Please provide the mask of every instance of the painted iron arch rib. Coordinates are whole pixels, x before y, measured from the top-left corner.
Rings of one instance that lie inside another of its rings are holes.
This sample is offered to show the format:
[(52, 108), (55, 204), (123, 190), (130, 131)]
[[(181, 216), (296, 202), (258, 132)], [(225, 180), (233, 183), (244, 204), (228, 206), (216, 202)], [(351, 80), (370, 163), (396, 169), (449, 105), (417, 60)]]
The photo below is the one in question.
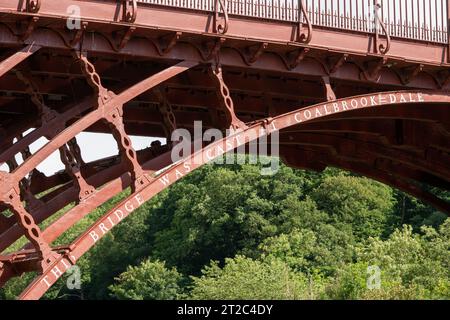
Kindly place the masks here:
[(56, 263), (33, 281), (20, 296), (20, 299), (39, 299), (62, 275), (72, 265), (102, 237), (123, 219), (148, 200), (186, 175), (214, 158), (264, 135), (296, 125), (332, 115), (357, 109), (374, 108), (381, 106), (405, 104), (448, 104), (450, 100), (450, 95), (434, 92), (410, 91), (402, 91), (398, 92), (388, 92), (352, 97), (315, 105), (251, 124), (248, 128), (213, 143), (180, 161), (147, 182), (142, 188), (132, 194), (103, 216), (75, 241), (69, 246), (70, 250), (58, 259)]

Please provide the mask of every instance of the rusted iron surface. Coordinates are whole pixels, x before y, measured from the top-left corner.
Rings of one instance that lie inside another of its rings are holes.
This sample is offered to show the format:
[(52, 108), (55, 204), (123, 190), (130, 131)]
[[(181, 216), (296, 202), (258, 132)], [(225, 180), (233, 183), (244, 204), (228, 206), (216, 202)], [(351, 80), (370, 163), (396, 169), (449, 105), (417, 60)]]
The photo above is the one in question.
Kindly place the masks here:
[[(424, 2), (415, 0), (407, 13), (404, 1), (391, 2), (383, 0), (357, 1), (275, 1), (269, 6), (263, 1), (220, 0), (176, 1), (169, 0), (77, 1), (81, 14), (78, 29), (66, 28), (67, 8), (74, 1), (0, 1), (0, 164), (6, 164), (9, 172), (0, 173), (0, 285), (25, 272), (38, 271), (39, 275), (19, 298), (39, 299), (56, 280), (105, 234), (147, 200), (208, 161), (261, 136), (279, 133), (280, 158), (289, 166), (319, 171), (332, 165), (367, 176), (407, 192), (449, 214), (450, 204), (422, 189), (422, 183), (450, 191), (450, 73), (447, 23), (448, 1), (439, 0), (422, 14), (418, 13)], [(201, 121), (204, 129), (233, 129), (226, 138), (195, 148), (180, 161), (172, 159), (172, 150), (179, 144), (169, 139), (176, 128), (193, 133), (195, 121)], [(132, 194), (89, 228), (73, 243), (55, 248), (50, 245), (82, 218), (129, 187)], [(76, 136), (83, 132), (108, 133), (117, 141), (118, 155), (91, 162), (85, 162)], [(47, 177), (35, 169), (54, 152), (58, 152), (66, 170)], [(167, 138), (167, 143), (154, 142), (147, 149), (135, 151), (129, 135)], [(28, 242), (21, 251), (5, 253), (24, 234)], [(39, 225), (69, 205), (74, 205), (41, 231)], [(30, 145), (43, 137), (49, 140), (41, 149), (31, 153)], [(24, 163), (16, 162), (16, 155), (20, 155)]]
[[(239, 131), (221, 140), (212, 143), (208, 145), (150, 179), (144, 182), (141, 189), (136, 191), (107, 213), (89, 228), (86, 232), (70, 245), (70, 251), (60, 258), (56, 264), (41, 275), (22, 293), (20, 299), (37, 299), (73, 264), (101, 238), (123, 219), (152, 197), (194, 170), (212, 159), (249, 142), (261, 136), (290, 128), (300, 128), (304, 124), (330, 116), (340, 116), (353, 110), (376, 109), (382, 109), (387, 106), (395, 108), (403, 104), (414, 105), (428, 104), (445, 105), (450, 102), (450, 95), (432, 92), (407, 91), (403, 92), (390, 92), (347, 98), (303, 108), (272, 118), (262, 120), (250, 125), (245, 129)], [(411, 191), (418, 195), (430, 200), (434, 197), (411, 187), (405, 184), (404, 180), (399, 180), (397, 187)], [(395, 176), (388, 178), (381, 176), (381, 180), (392, 183), (396, 181)], [(444, 175), (448, 180), (450, 176), (448, 173)], [(297, 144), (298, 140), (294, 139), (292, 143)], [(365, 172), (361, 169), (356, 171)], [(441, 208), (450, 209), (446, 206)], [(282, 145), (283, 140), (279, 140)]]
[[(383, 25), (382, 29), (385, 35), (427, 41), (432, 41), (444, 43), (448, 42), (446, 14), (447, 4), (446, 0), (429, 1), (417, 0), (371, 0), (367, 1), (333, 0), (322, 1), (314, 0), (224, 0), (220, 8), (226, 7), (228, 14), (232, 15), (289, 22), (299, 21), (316, 26), (372, 33), (376, 32), (378, 20)], [(137, 2), (156, 5), (205, 11), (209, 12), (217, 10), (213, 0), (184, 1), (172, 0), (141, 0)]]
[(40, 46), (39, 46), (31, 44), (25, 47), (8, 58), (0, 62), (0, 77), (25, 60), (38, 50), (40, 49)]

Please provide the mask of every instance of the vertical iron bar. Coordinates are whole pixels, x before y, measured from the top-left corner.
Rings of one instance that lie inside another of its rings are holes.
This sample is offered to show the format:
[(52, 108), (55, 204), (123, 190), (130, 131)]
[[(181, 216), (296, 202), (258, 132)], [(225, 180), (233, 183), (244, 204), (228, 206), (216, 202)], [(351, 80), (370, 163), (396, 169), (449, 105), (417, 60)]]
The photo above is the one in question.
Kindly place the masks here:
[[(439, 18), (438, 11), (439, 13), (438, 8), (438, 4), (439, 3), (435, 2), (435, 21), (434, 30), (435, 28), (434, 37), (436, 38), (435, 40), (437, 39), (436, 36), (437, 27)], [(431, 4), (431, 1), (430, 2)]]
[(316, 6), (317, 14), (317, 24), (320, 25), (321, 25), (322, 21), (321, 23), (322, 19), (321, 21), (321, 1), (319, 1), (317, 7)]
[(387, 12), (387, 22), (386, 24), (389, 31), (389, 33), (392, 28), (389, 27), (389, 26), (391, 22), (391, 15), (390, 0), (387, 0), (386, 2), (387, 10), (386, 8)]
[(378, 9), (379, 11), (378, 4), (378, 0), (373, 0), (374, 10), (374, 21), (375, 35), (375, 39), (374, 43), (375, 47), (375, 53), (378, 53), (379, 31), (378, 28), (378, 23), (376, 19), (377, 15), (379, 14)]
[[(433, 41), (434, 37), (434, 22), (433, 20), (435, 15), (435, 11), (433, 11), (433, 5), (430, 1), (429, 3), (429, 40), (432, 41)], [(436, 2), (434, 5), (436, 6)]]
[[(443, 36), (444, 28), (445, 15), (444, 0), (441, 0), (441, 22), (439, 28), (439, 37), (441, 40), (442, 41), (444, 40)], [(447, 5), (448, 8), (448, 1), (446, 1)]]
[(408, 2), (409, 1), (405, 0), (405, 6), (406, 16), (405, 20), (406, 32), (405, 37), (409, 37), (410, 33), (408, 32), (410, 31), (409, 28), (410, 23), (409, 25), (408, 6)]
[(426, 5), (425, 0), (422, 1), (422, 6), (424, 14), (423, 19), (424, 19), (423, 24), (423, 29), (422, 33), (423, 37), (423, 40), (428, 40), (428, 18), (427, 9)]
[(343, 9), (343, 27), (346, 29), (348, 29), (348, 21), (347, 6), (347, 2), (348, 1), (344, 0)]
[(416, 23), (415, 18), (415, 8), (414, 3), (413, 1), (415, 0), (412, 0), (411, 12), (412, 16), (412, 33), (411, 37), (414, 38), (415, 38), (415, 27)]
[(356, 21), (353, 16), (353, 1), (351, 1), (350, 4), (350, 16), (351, 28), (353, 29), (357, 29), (356, 26)]
[[(393, 12), (394, 18), (394, 26), (395, 32), (393, 33), (397, 36), (398, 36), (398, 32), (397, 25), (398, 21), (397, 20), (397, 3), (398, 2), (394, 1), (394, 14)], [(401, 6), (401, 3), (400, 4)]]
[(405, 12), (404, 10), (405, 0), (401, 0), (400, 5), (400, 9), (399, 26), (401, 34), (400, 33), (401, 37), (405, 37), (406, 36), (405, 32), (405, 28), (404, 26), (406, 25)]
[(341, 28), (341, 23), (342, 25), (341, 19), (340, 0), (337, 0), (337, 27), (340, 28)]
[(334, 1), (336, 0), (331, 0), (331, 22), (332, 20), (331, 24), (334, 28), (335, 27), (334, 12)]
[[(447, 0), (447, 40), (446, 38), (447, 44), (447, 62), (450, 63), (450, 24), (448, 20), (449, 20), (450, 16), (450, 0)], [(444, 24), (443, 25), (444, 27)]]
[(417, 15), (418, 23), (417, 38), (420, 39), (421, 37), (421, 25), (420, 8), (420, 1), (418, 0), (416, 0), (417, 8)]

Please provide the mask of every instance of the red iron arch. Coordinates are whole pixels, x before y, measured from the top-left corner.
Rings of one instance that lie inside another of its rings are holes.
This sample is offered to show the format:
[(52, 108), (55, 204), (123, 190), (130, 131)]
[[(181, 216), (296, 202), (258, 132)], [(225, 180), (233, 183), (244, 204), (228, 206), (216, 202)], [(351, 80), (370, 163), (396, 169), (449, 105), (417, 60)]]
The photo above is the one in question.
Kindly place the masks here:
[[(318, 120), (341, 115), (363, 109), (406, 106), (419, 105), (423, 107), (429, 107), (435, 105), (447, 105), (450, 101), (450, 94), (434, 92), (414, 91), (385, 92), (351, 97), (318, 104), (250, 124), (246, 128), (231, 135), (219, 141), (212, 143), (145, 181), (141, 188), (137, 190), (103, 216), (61, 253), (55, 263), (34, 280), (21, 295), (19, 299), (39, 299), (57, 280), (72, 265), (100, 239), (123, 219), (148, 200), (186, 175), (211, 160), (211, 154), (217, 157), (232, 149), (236, 148), (266, 134), (309, 123)], [(165, 163), (170, 164), (169, 152), (147, 162), (143, 167), (151, 167), (152, 162)], [(111, 182), (105, 187), (111, 190), (120, 191), (118, 179)], [(125, 176), (121, 180), (129, 184), (131, 180)], [(388, 178), (383, 182), (392, 183)], [(363, 170), (359, 170), (362, 174), (368, 174)], [(49, 229), (56, 228), (52, 224)], [(382, 180), (377, 175), (373, 177)], [(406, 191), (414, 193), (412, 189)], [(73, 211), (71, 215), (77, 215)]]

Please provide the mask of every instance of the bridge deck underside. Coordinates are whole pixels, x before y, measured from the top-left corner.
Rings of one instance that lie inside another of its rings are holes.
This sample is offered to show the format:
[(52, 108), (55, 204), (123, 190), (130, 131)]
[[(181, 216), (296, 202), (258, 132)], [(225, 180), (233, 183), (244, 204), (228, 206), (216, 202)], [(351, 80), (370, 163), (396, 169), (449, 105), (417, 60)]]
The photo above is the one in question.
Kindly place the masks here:
[[(334, 119), (325, 119), (305, 125), (298, 129), (292, 128), (283, 137), (295, 132), (294, 140), (280, 142), (287, 145), (297, 144), (296, 148), (303, 144), (310, 145), (314, 150), (330, 146), (322, 150), (364, 163), (375, 169), (380, 158), (386, 160), (384, 171), (399, 172), (388, 168), (398, 163), (397, 151), (429, 161), (434, 155), (442, 166), (448, 164), (450, 121), (449, 109), (443, 106), (413, 107), (404, 104), (402, 110), (389, 108), (373, 111), (365, 110)], [(126, 104), (124, 108), (125, 127), (128, 134), (152, 137), (165, 137), (164, 121), (160, 112), (161, 96), (156, 93), (163, 91), (164, 97), (171, 105), (176, 118), (178, 127), (192, 130), (195, 121), (202, 121), (203, 128), (222, 128), (226, 121), (225, 114), (220, 108), (215, 85), (208, 73), (207, 65), (194, 68), (166, 81), (155, 90), (148, 91)], [(284, 113), (324, 101), (326, 92), (321, 79), (241, 68), (225, 68), (224, 79), (230, 89), (237, 115), (245, 123)], [(91, 90), (80, 68), (68, 52), (43, 49), (18, 66), (16, 70), (26, 70), (43, 95), (47, 105), (58, 112), (66, 111), (72, 105), (91, 95)], [(31, 100), (24, 84), (13, 71), (0, 78), (0, 114), (1, 152), (5, 151), (12, 139), (28, 129), (40, 126), (37, 107)], [(117, 92), (148, 75), (164, 69), (168, 65), (160, 60), (125, 59), (120, 56), (100, 56), (89, 56), (102, 79), (103, 84)], [(372, 92), (390, 91), (396, 87), (383, 87), (365, 82), (331, 81), (336, 97), (349, 97)], [(421, 177), (433, 185), (449, 188), (438, 172), (421, 171), (417, 168), (407, 167), (406, 171), (410, 172), (413, 178), (420, 181)], [(98, 121), (87, 131), (110, 133), (108, 126)], [(374, 153), (371, 145), (380, 147), (389, 153)], [(318, 166), (320, 162), (313, 161), (312, 166)], [(68, 123), (78, 119), (79, 115)]]
[[(280, 137), (280, 155), (284, 162), (295, 167), (322, 171), (327, 166), (335, 166), (368, 176), (417, 195), (421, 194), (421, 183), (449, 190), (450, 112), (446, 105), (414, 105), (404, 104), (400, 106), (359, 110), (322, 118), (303, 125), (282, 130)], [(38, 87), (48, 106), (61, 114), (93, 94), (79, 66), (68, 51), (43, 49), (0, 78), (0, 128), (1, 136), (0, 153), (4, 153), (10, 146), (13, 139), (25, 131), (42, 125), (36, 105), (30, 98), (25, 85), (15, 74), (14, 70), (26, 70), (27, 74)], [(152, 90), (147, 91), (124, 105), (125, 131), (131, 135), (154, 137), (166, 137), (166, 131), (163, 117), (160, 111), (161, 104), (165, 102), (170, 104), (176, 119), (177, 127), (193, 130), (194, 121), (202, 121), (203, 130), (214, 128), (225, 129), (227, 121), (225, 112), (221, 109), (215, 84), (208, 72), (209, 66), (200, 65), (170, 79)], [(285, 74), (245, 68), (229, 67), (224, 70), (224, 79), (230, 89), (236, 114), (242, 121), (248, 123), (326, 101), (326, 91), (321, 78)], [(120, 92), (130, 84), (168, 67), (168, 62), (160, 59), (125, 58), (119, 55), (107, 56), (93, 54), (89, 57), (101, 77), (104, 86)], [(332, 79), (331, 86), (337, 98), (350, 97), (363, 94), (391, 91), (397, 88), (364, 82), (338, 81)], [(63, 171), (49, 178), (37, 174), (31, 184), (31, 191), (37, 195), (58, 185), (73, 183), (70, 176)], [(102, 161), (85, 165), (81, 168), (83, 175), (90, 176), (118, 159), (109, 159), (101, 165)], [(106, 122), (99, 121), (85, 130), (91, 132), (112, 133)], [(450, 212), (448, 204), (428, 195), (424, 197), (441, 210)], [(78, 114), (66, 123), (69, 125), (81, 118), (83, 114)], [(150, 156), (143, 150), (137, 154), (145, 160)], [(0, 225), (0, 232), (8, 229), (8, 223)], [(57, 193), (45, 196), (47, 200)], [(3, 163), (9, 159), (0, 159)]]

